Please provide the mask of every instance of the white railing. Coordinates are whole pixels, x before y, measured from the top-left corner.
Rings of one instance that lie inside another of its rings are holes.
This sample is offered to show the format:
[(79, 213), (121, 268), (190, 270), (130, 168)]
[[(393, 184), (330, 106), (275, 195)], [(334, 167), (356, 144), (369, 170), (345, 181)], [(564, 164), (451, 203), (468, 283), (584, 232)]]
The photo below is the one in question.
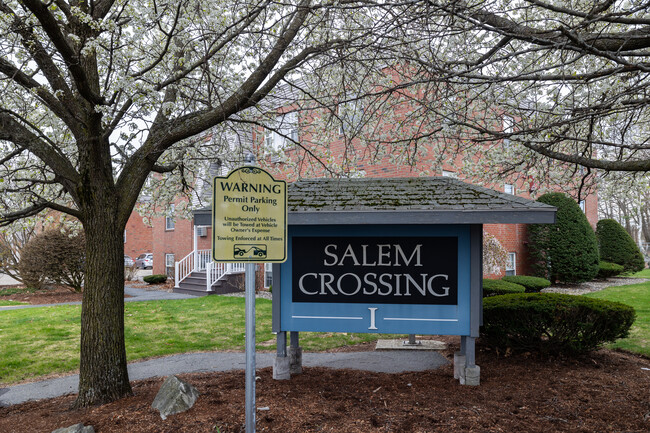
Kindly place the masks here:
[(244, 263), (216, 263), (211, 260), (211, 250), (194, 250), (180, 261), (175, 263), (175, 287), (178, 288), (180, 283), (189, 276), (192, 272), (206, 270), (206, 290), (210, 292), (211, 286), (225, 275), (235, 273), (244, 272)]
[(212, 250), (209, 249), (205, 250), (198, 250), (196, 251), (197, 261), (197, 265), (198, 265), (196, 269), (198, 271), (202, 271), (207, 269), (207, 264), (211, 262), (212, 260), (211, 255), (211, 251)]
[(193, 272), (195, 268), (196, 256), (195, 252), (193, 251), (181, 260), (175, 263), (175, 287), (178, 288), (181, 281), (182, 281)]
[(208, 262), (206, 269), (206, 291), (211, 291), (212, 285), (228, 274), (232, 274), (237, 273), (244, 272), (244, 263), (226, 263)]
[(189, 276), (192, 272), (205, 270), (207, 264), (211, 262), (211, 250), (196, 250), (191, 252), (180, 261), (175, 263), (175, 287), (179, 287), (180, 282)]

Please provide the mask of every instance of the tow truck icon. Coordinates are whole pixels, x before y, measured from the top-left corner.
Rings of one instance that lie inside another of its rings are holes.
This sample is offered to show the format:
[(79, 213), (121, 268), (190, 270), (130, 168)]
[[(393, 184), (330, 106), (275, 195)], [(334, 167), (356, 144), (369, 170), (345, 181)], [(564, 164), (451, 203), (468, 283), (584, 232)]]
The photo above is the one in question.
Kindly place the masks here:
[(235, 244), (234, 247), (234, 257), (237, 258), (246, 256), (250, 258), (256, 257), (257, 258), (265, 258), (267, 255), (267, 245), (265, 244), (254, 245), (240, 244)]

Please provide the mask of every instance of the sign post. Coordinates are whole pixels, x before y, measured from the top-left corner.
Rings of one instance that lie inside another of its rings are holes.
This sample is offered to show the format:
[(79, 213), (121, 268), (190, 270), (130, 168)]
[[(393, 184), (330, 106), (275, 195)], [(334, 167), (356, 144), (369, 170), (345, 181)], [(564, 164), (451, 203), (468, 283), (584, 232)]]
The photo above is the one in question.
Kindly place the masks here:
[(256, 368), (255, 349), (255, 263), (271, 262), (276, 263), (285, 262), (287, 255), (287, 197), (286, 182), (274, 179), (269, 173), (257, 167), (246, 166), (233, 171), (227, 177), (215, 177), (213, 184), (212, 256), (215, 262), (245, 262), (245, 331), (246, 335), (245, 410), (245, 433), (255, 433), (255, 372)]

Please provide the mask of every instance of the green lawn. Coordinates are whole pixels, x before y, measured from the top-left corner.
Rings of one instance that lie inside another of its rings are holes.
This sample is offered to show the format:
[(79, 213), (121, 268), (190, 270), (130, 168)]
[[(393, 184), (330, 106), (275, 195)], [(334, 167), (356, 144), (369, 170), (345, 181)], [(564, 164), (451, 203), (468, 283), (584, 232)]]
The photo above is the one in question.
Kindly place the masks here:
[[(244, 298), (210, 296), (185, 300), (127, 303), (125, 309), (125, 331), (128, 361), (178, 353), (228, 350), (244, 350)], [(0, 383), (10, 383), (49, 374), (74, 371), (79, 365), (80, 305), (60, 305), (62, 306), (0, 311)], [(301, 345), (305, 351), (317, 351), (340, 346), (376, 340), (380, 334), (339, 334), (305, 333), (301, 335)], [(258, 350), (275, 350), (275, 337), (271, 332), (271, 301), (258, 299), (256, 305), (256, 338)]]
[(585, 295), (591, 297), (624, 303), (635, 308), (637, 316), (636, 320), (630, 331), (629, 338), (621, 339), (609, 345), (610, 348), (618, 348), (633, 352), (642, 354), (646, 356), (650, 356), (650, 282), (646, 282), (638, 284), (613, 287), (597, 292), (592, 293)]
[(7, 300), (0, 300), (0, 306), (4, 306), (21, 305), (25, 305), (28, 303), (23, 302)]
[(626, 275), (633, 278), (649, 278), (650, 280), (650, 268), (648, 269), (643, 269), (643, 270), (631, 275)]

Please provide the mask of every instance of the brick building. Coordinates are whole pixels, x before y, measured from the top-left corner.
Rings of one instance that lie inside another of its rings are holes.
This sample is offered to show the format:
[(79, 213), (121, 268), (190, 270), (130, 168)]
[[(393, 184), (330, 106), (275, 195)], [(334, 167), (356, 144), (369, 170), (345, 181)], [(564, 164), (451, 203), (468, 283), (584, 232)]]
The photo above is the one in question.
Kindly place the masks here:
[(126, 225), (124, 233), (124, 254), (129, 255), (134, 261), (140, 254), (152, 252), (153, 247), (153, 226), (146, 224), (144, 218), (137, 213), (137, 211), (133, 211)]
[[(339, 168), (343, 175), (382, 178), (416, 177), (423, 175), (456, 177), (463, 181), (460, 169), (464, 163), (465, 155), (460, 155), (440, 163), (435, 147), (425, 141), (419, 143), (421, 150), (419, 157), (404, 163), (396, 162), (394, 152), (403, 151), (388, 144), (383, 154), (367, 153), (357, 141), (348, 137), (346, 128), (354, 125), (342, 125), (327, 144), (328, 163)], [(301, 130), (303, 125), (309, 123), (309, 119), (299, 119), (297, 111), (292, 113), (281, 109), (278, 113), (275, 131), (266, 133), (253, 127), (240, 135), (245, 136), (244, 150), (256, 154), (257, 163), (276, 177), (290, 182), (297, 179), (330, 175), (324, 168), (298, 162), (305, 159), (310, 141), (310, 132)], [(169, 217), (159, 217), (152, 220), (152, 251), (154, 255), (154, 273), (174, 274), (176, 263), (184, 260), (194, 266), (204, 267), (209, 258), (211, 233), (209, 227), (195, 227), (191, 220), (173, 219)], [(502, 274), (525, 274), (529, 272), (526, 225), (522, 224), (509, 225), (489, 224), (484, 227), (485, 232), (495, 236), (508, 253), (507, 265)], [(560, 190), (557, 185), (536, 185), (536, 190), (531, 192), (525, 172), (506, 177), (502, 182), (484, 185), (491, 189), (531, 199), (531, 193), (541, 190)], [(580, 203), (592, 227), (596, 227), (598, 201), (597, 194), (592, 190)], [(231, 167), (221, 166), (208, 168), (209, 178), (215, 175), (223, 175), (236, 166)], [(267, 288), (270, 283), (270, 267), (259, 278)], [(210, 197), (205, 184), (197, 193)], [(348, 114), (342, 120), (354, 122), (357, 116)], [(295, 146), (298, 141), (303, 147)], [(181, 268), (189, 266), (184, 263)], [(198, 207), (193, 203), (194, 210)]]

